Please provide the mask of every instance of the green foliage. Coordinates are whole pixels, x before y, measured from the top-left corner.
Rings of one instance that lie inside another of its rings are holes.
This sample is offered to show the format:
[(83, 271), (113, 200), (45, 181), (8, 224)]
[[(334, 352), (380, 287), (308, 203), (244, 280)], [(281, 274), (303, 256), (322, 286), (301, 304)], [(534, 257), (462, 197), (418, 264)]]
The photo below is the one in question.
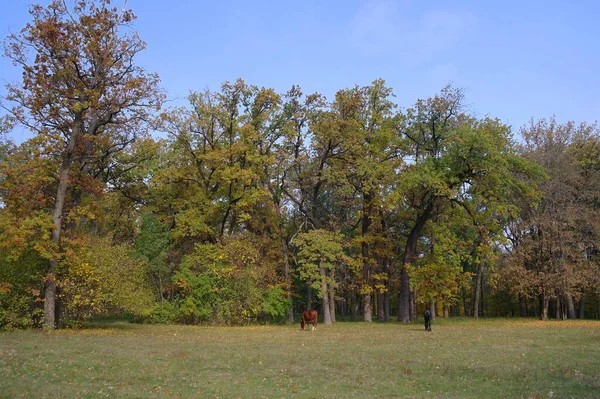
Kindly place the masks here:
[(19, 256), (15, 258), (15, 252), (7, 249), (0, 250), (0, 329), (7, 329), (33, 327), (39, 326), (41, 319), (41, 313), (42, 299), (40, 299), (42, 276), (47, 262), (35, 251), (30, 248), (19, 251)]
[(200, 274), (194, 272), (184, 263), (181, 271), (174, 276), (175, 284), (178, 288), (178, 321), (189, 324), (197, 324), (204, 321), (209, 321), (215, 310), (217, 310), (217, 304), (221, 301), (218, 294), (217, 277), (213, 273), (207, 272)]
[(143, 314), (141, 315), (141, 319), (146, 322), (152, 324), (171, 324), (177, 322), (178, 313), (178, 309), (175, 303), (171, 301), (163, 301), (159, 303), (155, 303), (153, 307)]
[(33, 327), (38, 326), (43, 314), (43, 310), (38, 306), (41, 301), (38, 296), (39, 290), (32, 290), (22, 286), (16, 286), (5, 282), (0, 284), (0, 330), (7, 330)]
[(343, 238), (341, 234), (321, 229), (307, 231), (297, 236), (295, 244), (299, 249), (298, 253), (299, 275), (302, 280), (311, 285), (317, 290), (317, 296), (321, 297), (326, 294), (321, 291), (321, 283), (332, 284), (336, 284), (331, 278), (329, 272), (337, 267), (341, 262), (344, 257), (342, 242)]
[(188, 324), (196, 324), (206, 322), (234, 324), (246, 324), (266, 316), (275, 317), (283, 316), (290, 306), (285, 292), (281, 287), (271, 285), (268, 278), (269, 270), (262, 262), (257, 247), (243, 237), (229, 239), (221, 244), (205, 244), (197, 245), (193, 253), (184, 257), (180, 271), (175, 274), (174, 281), (177, 288), (176, 304), (178, 308), (176, 320)]
[(135, 243), (136, 253), (140, 255), (144, 261), (147, 272), (155, 288), (157, 300), (162, 303), (165, 289), (163, 282), (168, 282), (171, 278), (171, 268), (167, 261), (167, 253), (172, 243), (171, 233), (168, 227), (165, 223), (161, 223), (155, 215), (151, 213), (147, 213), (142, 216), (140, 231), (135, 239)]
[(291, 305), (290, 300), (287, 296), (287, 292), (283, 287), (279, 286), (270, 287), (264, 292), (263, 297), (262, 311), (264, 314), (274, 318), (277, 318), (285, 316), (289, 309)]
[(94, 316), (112, 314), (124, 314), (143, 315), (154, 305), (143, 262), (132, 257), (132, 248), (126, 244), (114, 245), (106, 238), (88, 237), (79, 243), (76, 252), (64, 262), (64, 268), (60, 271), (58, 285), (60, 289), (59, 297), (63, 304), (66, 323), (78, 323)]

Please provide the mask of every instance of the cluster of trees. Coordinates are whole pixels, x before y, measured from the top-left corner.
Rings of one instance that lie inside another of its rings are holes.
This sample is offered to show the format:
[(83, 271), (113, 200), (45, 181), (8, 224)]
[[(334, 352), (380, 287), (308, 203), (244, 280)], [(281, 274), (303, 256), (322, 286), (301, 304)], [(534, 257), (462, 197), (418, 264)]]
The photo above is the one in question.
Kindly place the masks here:
[[(599, 251), (600, 132), (595, 125), (557, 124), (553, 119), (534, 122), (521, 130), (520, 141), (512, 138), (510, 127), (491, 117), (478, 118), (466, 110), (462, 91), (449, 86), (406, 109), (399, 108), (384, 81), (340, 90), (331, 101), (318, 94), (305, 95), (297, 86), (284, 93), (239, 81), (224, 83), (218, 91), (191, 92), (188, 106), (160, 111), (164, 98), (157, 75), (146, 73), (134, 60), (145, 45), (133, 29), (121, 30), (135, 18), (131, 11), (111, 8), (109, 0), (79, 2), (70, 9), (62, 0), (31, 8), (32, 20), (20, 33), (7, 37), (5, 52), (23, 71), (22, 82), (7, 85), (3, 106), (9, 112), (0, 125), (0, 327), (45, 326), (48, 330), (99, 315), (125, 313), (153, 322), (238, 324), (276, 319), (292, 321), (297, 312), (320, 305), (325, 324), (347, 316), (353, 319), (413, 322), (424, 306), (441, 315), (507, 315), (572, 317), (600, 317)], [(35, 136), (18, 146), (7, 139), (14, 123), (26, 126)]]

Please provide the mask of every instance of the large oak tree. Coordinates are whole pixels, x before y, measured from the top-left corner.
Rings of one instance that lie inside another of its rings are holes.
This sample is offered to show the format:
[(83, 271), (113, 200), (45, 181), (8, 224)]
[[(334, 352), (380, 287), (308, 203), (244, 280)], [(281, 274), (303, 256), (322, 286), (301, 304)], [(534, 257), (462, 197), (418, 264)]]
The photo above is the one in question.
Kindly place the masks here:
[[(59, 251), (71, 179), (74, 174), (88, 171), (92, 165), (125, 148), (144, 132), (151, 114), (163, 102), (163, 96), (158, 87), (159, 79), (156, 74), (149, 74), (135, 62), (135, 56), (147, 47), (130, 24), (136, 18), (131, 10), (112, 7), (109, 0), (91, 1), (82, 0), (69, 7), (65, 1), (54, 0), (46, 7), (34, 4), (30, 9), (32, 20), (18, 33), (10, 35), (5, 42), (5, 55), (22, 69), (22, 80), (17, 84), (8, 84), (6, 98), (15, 105), (9, 110), (14, 119), (26, 126), (42, 140), (56, 161), (56, 191), (53, 199), (51, 240)], [(45, 297), (45, 329), (55, 329), (56, 272), (60, 257), (58, 250), (50, 261), (46, 276)]]

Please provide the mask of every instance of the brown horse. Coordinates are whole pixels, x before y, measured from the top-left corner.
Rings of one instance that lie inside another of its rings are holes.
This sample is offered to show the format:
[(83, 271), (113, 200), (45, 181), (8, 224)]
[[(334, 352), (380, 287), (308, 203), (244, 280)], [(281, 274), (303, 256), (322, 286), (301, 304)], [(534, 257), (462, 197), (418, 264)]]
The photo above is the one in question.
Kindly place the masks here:
[(316, 310), (307, 310), (302, 313), (301, 328), (303, 331), (305, 324), (311, 324), (312, 326), (311, 331), (312, 331), (316, 330), (318, 314)]

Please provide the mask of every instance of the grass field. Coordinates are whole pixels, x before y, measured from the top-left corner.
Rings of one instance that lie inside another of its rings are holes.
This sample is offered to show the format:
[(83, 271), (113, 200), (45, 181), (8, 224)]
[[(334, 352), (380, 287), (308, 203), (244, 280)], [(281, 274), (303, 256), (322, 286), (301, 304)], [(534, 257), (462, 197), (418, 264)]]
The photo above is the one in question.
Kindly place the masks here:
[(146, 398), (496, 398), (600, 398), (600, 321), (566, 321), (544, 322), (529, 320), (437, 320), (430, 333), (425, 333), (420, 325), (339, 322), (332, 326), (319, 325), (316, 332), (301, 331), (298, 326), (209, 327), (136, 325), (123, 322), (105, 323), (86, 330), (65, 330), (49, 333), (27, 331), (0, 333), (0, 398), (86, 398), (109, 397)]

